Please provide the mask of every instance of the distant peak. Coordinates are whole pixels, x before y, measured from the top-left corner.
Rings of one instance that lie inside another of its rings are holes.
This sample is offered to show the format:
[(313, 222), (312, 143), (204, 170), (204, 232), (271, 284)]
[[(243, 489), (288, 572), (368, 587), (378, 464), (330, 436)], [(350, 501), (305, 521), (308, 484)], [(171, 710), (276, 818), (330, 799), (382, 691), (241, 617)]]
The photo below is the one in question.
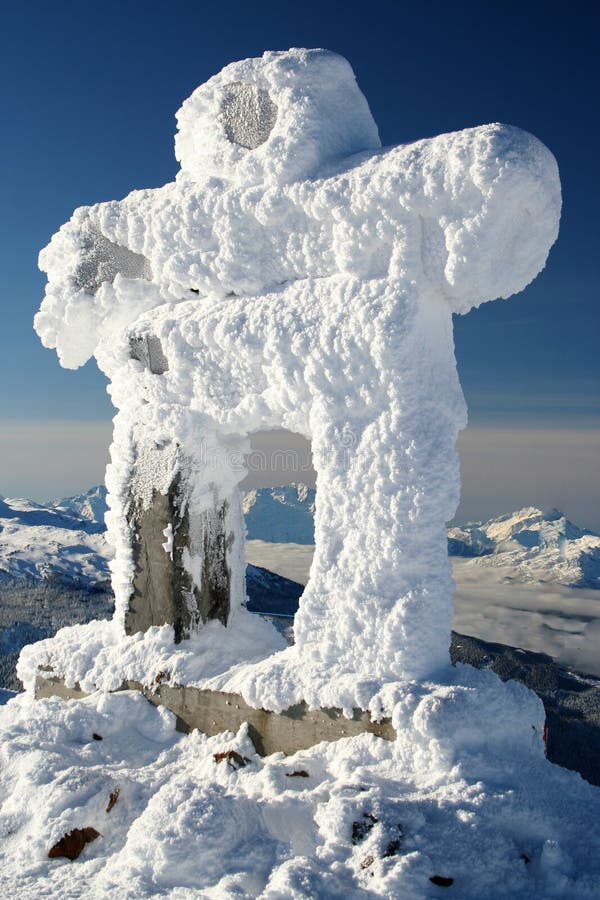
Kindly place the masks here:
[(543, 511), (542, 514), (543, 519), (550, 522), (565, 518), (564, 513), (556, 508), (548, 508)]

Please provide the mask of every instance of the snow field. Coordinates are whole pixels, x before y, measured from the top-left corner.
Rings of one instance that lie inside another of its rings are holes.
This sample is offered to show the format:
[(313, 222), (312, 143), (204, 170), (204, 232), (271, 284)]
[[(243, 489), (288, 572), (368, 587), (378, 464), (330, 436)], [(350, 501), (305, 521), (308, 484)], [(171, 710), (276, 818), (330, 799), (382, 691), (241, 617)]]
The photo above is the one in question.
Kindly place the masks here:
[[(515, 739), (511, 720), (495, 721), (491, 706), (486, 717), (480, 699), (497, 678), (464, 668), (467, 686), (414, 686), (406, 689), (394, 716), (399, 738), (394, 743), (368, 736), (321, 744), (288, 758), (279, 753), (262, 760), (243, 731), (207, 738), (197, 732), (185, 736), (174, 731), (174, 717), (134, 693), (96, 694), (82, 701), (32, 700), (30, 693), (9, 701), (0, 714), (1, 858), (5, 894), (21, 898), (119, 897), (296, 898), (358, 897), (429, 898), (438, 895), (429, 878), (436, 875), (454, 879), (453, 894), (462, 898), (501, 897), (596, 897), (600, 840), (595, 827), (600, 809), (600, 793), (574, 774), (550, 765), (543, 759), (539, 703), (519, 684), (509, 688), (521, 735)], [(51, 845), (74, 828), (94, 827), (100, 834), (74, 862), (46, 857)], [(248, 761), (242, 768), (213, 756), (232, 749)], [(111, 793), (120, 791), (111, 812), (106, 811)], [(446, 740), (449, 726), (457, 740)]]

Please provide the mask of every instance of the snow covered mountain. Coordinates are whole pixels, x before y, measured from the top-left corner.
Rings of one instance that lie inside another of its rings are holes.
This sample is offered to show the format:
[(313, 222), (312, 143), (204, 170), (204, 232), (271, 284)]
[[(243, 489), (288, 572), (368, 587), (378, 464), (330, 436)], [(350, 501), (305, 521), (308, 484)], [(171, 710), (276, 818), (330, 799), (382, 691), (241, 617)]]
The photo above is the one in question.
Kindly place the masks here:
[(316, 490), (299, 483), (281, 487), (255, 489), (245, 493), (243, 500), (243, 509), (245, 516), (248, 540), (260, 540), (276, 543), (314, 544), (314, 515)]
[(23, 499), (0, 499), (0, 578), (43, 580), (77, 585), (82, 587), (108, 585), (108, 561), (110, 553), (103, 534), (104, 525), (102, 520), (98, 521), (100, 496), (96, 488), (79, 498), (69, 498), (46, 505)]
[[(450, 556), (472, 559), (472, 568), (492, 567), (506, 570), (506, 578), (527, 582), (548, 582), (573, 587), (600, 588), (600, 536), (590, 531), (577, 527), (556, 510), (543, 511), (532, 506), (483, 522), (451, 527), (448, 531), (448, 550)], [(299, 484), (286, 487), (256, 489), (246, 494), (244, 500), (248, 539), (279, 543), (313, 544), (314, 539), (315, 490)]]
[(50, 501), (48, 505), (52, 508), (69, 515), (96, 523), (100, 526), (100, 530), (104, 530), (104, 516), (107, 510), (106, 496), (107, 492), (104, 484), (90, 488), (86, 493)]
[(506, 570), (506, 577), (523, 582), (550, 582), (572, 587), (584, 587), (600, 589), (600, 537), (592, 532), (578, 527), (566, 519), (562, 513), (555, 509), (544, 512), (533, 507), (527, 507), (513, 513), (492, 519), (484, 523), (474, 523), (449, 529), (449, 553), (454, 556), (471, 557), (469, 568), (500, 568)]
[[(525, 582), (548, 582), (567, 586), (600, 589), (600, 536), (571, 523), (557, 510), (542, 511), (533, 507), (526, 508), (483, 522), (451, 527), (448, 532), (449, 555), (463, 559), (471, 571), (492, 569), (506, 580)], [(83, 586), (107, 583), (109, 550), (103, 537), (106, 490), (100, 485), (80, 495), (51, 501), (45, 505), (22, 499), (0, 499), (0, 575), (62, 581)], [(255, 489), (244, 494), (243, 504), (249, 540), (281, 544), (290, 543), (309, 545), (314, 543), (315, 490), (302, 483), (283, 487)]]

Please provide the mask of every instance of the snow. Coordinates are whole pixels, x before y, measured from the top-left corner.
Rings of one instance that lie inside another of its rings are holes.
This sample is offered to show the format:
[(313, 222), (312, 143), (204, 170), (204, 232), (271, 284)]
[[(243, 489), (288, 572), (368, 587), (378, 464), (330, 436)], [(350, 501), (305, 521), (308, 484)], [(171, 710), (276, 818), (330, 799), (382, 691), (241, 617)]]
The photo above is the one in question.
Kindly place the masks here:
[[(56, 348), (63, 366), (76, 367), (93, 354), (109, 378), (111, 398), (118, 409), (108, 474), (108, 538), (116, 552), (111, 566), (117, 621), (122, 623), (131, 594), (134, 566), (129, 508), (132, 490), (149, 504), (153, 487), (162, 490), (178, 471), (186, 482), (191, 535), (200, 534), (203, 512), (215, 503), (228, 503), (227, 529), (233, 531), (231, 641), (243, 599), (243, 523), (238, 497), (251, 432), (282, 427), (310, 438), (320, 487), (315, 519), (316, 555), (295, 625), (296, 643), (288, 658), (292, 671), (299, 664), (309, 682), (328, 692), (333, 677), (345, 682), (354, 673), (377, 682), (429, 676), (447, 666), (453, 591), (444, 528), (457, 506), (460, 479), (454, 441), (467, 418), (454, 360), (452, 314), (523, 289), (543, 266), (558, 229), (560, 189), (555, 159), (537, 139), (512, 126), (487, 125), (382, 151), (368, 106), (345, 59), (325, 51), (293, 50), (232, 64), (195, 91), (179, 112), (176, 153), (182, 167), (174, 182), (156, 190), (135, 191), (123, 200), (78, 209), (39, 257), (49, 283), (35, 325), (45, 345)], [(283, 665), (251, 690), (261, 704), (280, 704), (289, 681)], [(193, 581), (202, 571), (201, 553), (191, 545), (186, 567)]]
[(47, 505), (55, 509), (72, 514), (80, 518), (87, 519), (104, 527), (104, 517), (107, 509), (106, 500), (106, 488), (102, 485), (97, 485), (83, 493), (78, 495), (57, 499), (50, 501)]
[(449, 529), (450, 551), (462, 555), (475, 558), (469, 563), (469, 569), (494, 566), (512, 570), (513, 576), (525, 581), (546, 581), (567, 586), (600, 588), (600, 536), (573, 524), (558, 510), (543, 511), (531, 506), (482, 523), (469, 524), (461, 528)]
[(76, 506), (59, 505), (64, 501), (58, 501), (55, 507), (42, 505), (29, 500), (6, 498), (0, 501), (0, 576), (15, 578), (52, 579), (84, 586), (96, 586), (109, 581), (108, 559), (111, 554), (103, 535), (104, 525), (95, 519), (96, 512), (90, 506), (87, 517), (79, 515)]
[[(96, 694), (82, 701), (34, 700), (25, 693), (0, 710), (0, 854), (5, 895), (22, 898), (133, 897), (279, 898), (388, 897), (414, 899), (438, 896), (430, 880), (435, 875), (453, 878), (452, 894), (462, 898), (538, 897), (591, 898), (597, 896), (600, 842), (596, 826), (600, 809), (600, 793), (575, 774), (549, 764), (543, 757), (541, 703), (519, 684), (503, 686), (495, 676), (460, 666), (455, 685), (406, 685), (396, 717), (398, 740), (390, 743), (367, 735), (318, 746), (289, 758), (278, 753), (261, 760), (244, 731), (208, 738), (197, 732), (183, 736), (174, 730), (174, 717), (134, 693)], [(63, 835), (74, 828), (93, 827), (100, 833), (75, 862), (47, 858), (48, 849)], [(483, 684), (503, 694), (504, 714), (500, 720), (478, 702)], [(249, 761), (242, 767), (216, 762), (213, 755), (233, 749)], [(106, 811), (111, 793), (120, 792), (111, 813)], [(452, 744), (446, 739), (449, 728), (457, 737)]]

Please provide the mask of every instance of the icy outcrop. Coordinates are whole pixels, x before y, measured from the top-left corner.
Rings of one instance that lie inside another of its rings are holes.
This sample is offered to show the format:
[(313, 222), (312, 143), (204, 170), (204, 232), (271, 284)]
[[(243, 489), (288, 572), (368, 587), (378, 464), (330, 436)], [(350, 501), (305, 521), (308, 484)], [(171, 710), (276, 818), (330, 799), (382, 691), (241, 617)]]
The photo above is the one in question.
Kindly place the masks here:
[[(49, 283), (35, 326), (45, 345), (56, 348), (63, 365), (76, 368), (93, 354), (111, 382), (110, 392), (118, 412), (107, 479), (109, 539), (116, 549), (112, 569), (117, 608), (113, 636), (127, 619), (141, 559), (151, 559), (157, 548), (134, 550), (139, 521), (158, 493), (170, 497), (176, 482), (182, 486), (173, 501), (174, 528), (186, 520), (187, 544), (179, 557), (187, 586), (179, 598), (200, 630), (199, 593), (203, 573), (219, 553), (229, 574), (228, 641), (250, 633), (243, 604), (243, 521), (238, 488), (252, 431), (284, 427), (310, 438), (318, 480), (314, 563), (295, 623), (296, 646), (259, 666), (222, 678), (257, 704), (281, 709), (303, 692), (311, 702), (350, 705), (351, 684), (361, 682), (360, 702), (388, 681), (426, 678), (447, 668), (453, 587), (447, 553), (445, 522), (452, 518), (459, 498), (459, 471), (454, 442), (467, 417), (454, 361), (452, 314), (523, 289), (541, 269), (559, 228), (560, 188), (555, 158), (536, 138), (511, 126), (489, 125), (386, 150), (380, 148), (377, 129), (347, 61), (323, 50), (293, 50), (231, 64), (195, 91), (179, 112), (176, 153), (182, 167), (174, 183), (159, 189), (135, 191), (123, 200), (79, 209), (39, 257)], [(273, 639), (266, 629), (244, 661), (271, 652)], [(210, 509), (224, 524), (212, 545), (204, 523)], [(151, 525), (163, 545), (163, 519)]]

